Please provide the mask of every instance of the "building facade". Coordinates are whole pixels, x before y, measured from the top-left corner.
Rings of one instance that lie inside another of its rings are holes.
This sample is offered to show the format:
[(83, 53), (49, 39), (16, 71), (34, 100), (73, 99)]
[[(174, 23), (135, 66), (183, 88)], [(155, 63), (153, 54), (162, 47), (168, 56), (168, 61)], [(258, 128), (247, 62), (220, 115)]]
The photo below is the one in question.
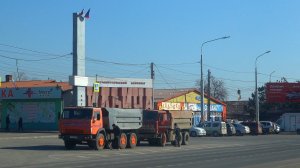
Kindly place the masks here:
[[(204, 112), (202, 115), (201, 108), (201, 95), (199, 91), (195, 90), (191, 90), (179, 94), (172, 97), (167, 98), (156, 103), (156, 108), (159, 110), (190, 110), (194, 112), (193, 120), (193, 124), (196, 125), (200, 123), (200, 121), (210, 121), (208, 120), (217, 121), (224, 121), (226, 120), (227, 110), (226, 104), (222, 102), (211, 97), (209, 98), (205, 95), (204, 102)], [(211, 99), (210, 100), (210, 111), (208, 112), (208, 99)]]
[(9, 114), (10, 122), (10, 130), (15, 132), (18, 128), (18, 121), (22, 116), (23, 122), (23, 129), (32, 131), (37, 130), (58, 130), (58, 120), (61, 112), (64, 105), (68, 105), (71, 101), (70, 95), (72, 95), (72, 87), (68, 83), (62, 82), (57, 82), (52, 80), (40, 81), (23, 81), (13, 82), (8, 80), (8, 81), (2, 83), (0, 90), (1, 95), (0, 96), (0, 110), (1, 128), (6, 128), (6, 118)]

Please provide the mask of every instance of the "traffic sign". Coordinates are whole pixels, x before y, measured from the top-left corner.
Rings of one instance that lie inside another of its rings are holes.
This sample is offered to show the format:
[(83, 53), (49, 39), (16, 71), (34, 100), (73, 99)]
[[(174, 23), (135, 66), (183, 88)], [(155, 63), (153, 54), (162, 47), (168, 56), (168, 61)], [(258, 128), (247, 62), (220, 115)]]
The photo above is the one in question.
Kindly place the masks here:
[(95, 82), (94, 85), (94, 92), (100, 92), (100, 83)]

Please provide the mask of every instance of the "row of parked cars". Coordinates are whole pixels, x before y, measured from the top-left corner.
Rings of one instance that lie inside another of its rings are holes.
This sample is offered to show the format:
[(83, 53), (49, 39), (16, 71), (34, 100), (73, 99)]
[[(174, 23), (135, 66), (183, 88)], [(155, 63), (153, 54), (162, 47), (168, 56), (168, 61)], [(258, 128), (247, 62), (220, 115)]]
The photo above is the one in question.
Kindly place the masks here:
[(196, 126), (193, 126), (190, 130), (190, 136), (196, 137), (197, 136), (207, 136), (205, 135), (214, 136), (220, 136), (227, 135), (231, 136), (233, 135), (242, 136), (248, 134), (256, 135), (263, 134), (270, 134), (274, 133), (278, 134), (280, 132), (280, 128), (277, 124), (270, 121), (260, 121), (259, 123), (251, 121), (247, 121), (239, 122), (241, 121), (231, 122), (225, 122), (215, 121), (211, 122), (210, 121), (202, 123)]

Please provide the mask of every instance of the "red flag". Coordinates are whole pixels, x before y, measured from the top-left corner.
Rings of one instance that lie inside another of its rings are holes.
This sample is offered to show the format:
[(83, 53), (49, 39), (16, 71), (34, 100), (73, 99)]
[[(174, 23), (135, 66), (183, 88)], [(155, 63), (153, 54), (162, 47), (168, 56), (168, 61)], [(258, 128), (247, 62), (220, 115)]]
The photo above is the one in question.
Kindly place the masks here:
[(84, 17), (87, 19), (89, 19), (90, 18), (89, 14), (90, 12), (90, 8), (85, 15)]
[(82, 10), (78, 15), (78, 16), (82, 16), (84, 11), (84, 9), (82, 9)]

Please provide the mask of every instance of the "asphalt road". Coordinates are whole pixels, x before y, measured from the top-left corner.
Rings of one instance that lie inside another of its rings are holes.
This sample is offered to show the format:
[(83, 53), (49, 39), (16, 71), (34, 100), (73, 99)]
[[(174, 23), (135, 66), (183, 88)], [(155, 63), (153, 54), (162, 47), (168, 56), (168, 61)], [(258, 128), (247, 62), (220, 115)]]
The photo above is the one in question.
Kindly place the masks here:
[(57, 138), (57, 133), (4, 133), (0, 132), (0, 167), (26, 167), (30, 168), (39, 167), (47, 167), (51, 168), (56, 167), (70, 167), (74, 168), (87, 167), (110, 167), (114, 168), (125, 167), (135, 168), (136, 167), (148, 168), (181, 167), (187, 168), (192, 167), (200, 167), (211, 168), (220, 167), (224, 168), (228, 167), (259, 168), (264, 167), (281, 168), (296, 168), (300, 167), (300, 135), (270, 135), (234, 137), (202, 137), (192, 138), (189, 146), (175, 147), (168, 145), (165, 147), (153, 147), (149, 146), (145, 143), (135, 149), (115, 150), (107, 150), (99, 151), (91, 150), (86, 146), (79, 146), (74, 150), (68, 151), (64, 149), (63, 141)]

